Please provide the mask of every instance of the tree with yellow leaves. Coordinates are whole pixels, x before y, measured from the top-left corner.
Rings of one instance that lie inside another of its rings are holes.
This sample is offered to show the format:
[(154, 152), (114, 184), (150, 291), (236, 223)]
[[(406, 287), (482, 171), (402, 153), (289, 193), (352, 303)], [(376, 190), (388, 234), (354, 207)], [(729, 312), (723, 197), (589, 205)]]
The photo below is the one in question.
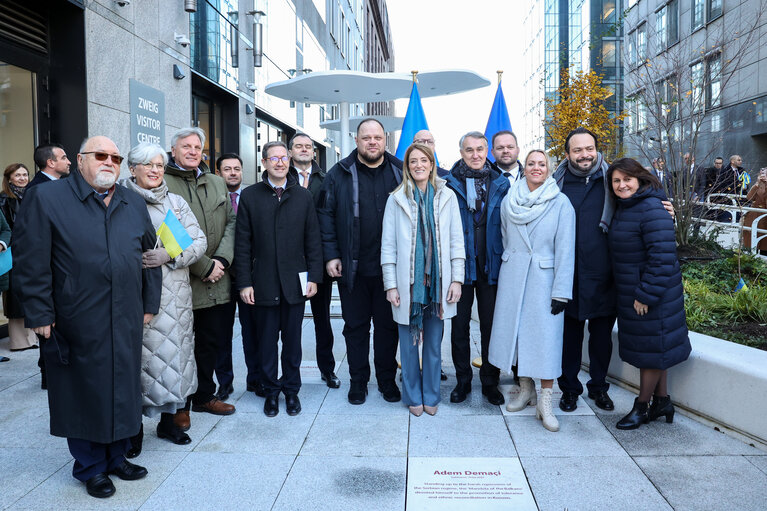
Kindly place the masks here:
[(603, 155), (609, 160), (613, 159), (620, 150), (618, 138), (618, 124), (626, 115), (621, 113), (614, 117), (604, 106), (604, 101), (612, 95), (614, 91), (602, 86), (602, 77), (591, 70), (587, 72), (577, 71), (571, 76), (568, 69), (562, 69), (560, 77), (560, 86), (558, 90), (558, 98), (546, 98), (546, 105), (549, 121), (546, 126), (547, 138), (551, 145), (549, 149), (552, 155), (565, 157), (564, 143), (568, 133), (578, 127), (585, 127), (597, 135)]

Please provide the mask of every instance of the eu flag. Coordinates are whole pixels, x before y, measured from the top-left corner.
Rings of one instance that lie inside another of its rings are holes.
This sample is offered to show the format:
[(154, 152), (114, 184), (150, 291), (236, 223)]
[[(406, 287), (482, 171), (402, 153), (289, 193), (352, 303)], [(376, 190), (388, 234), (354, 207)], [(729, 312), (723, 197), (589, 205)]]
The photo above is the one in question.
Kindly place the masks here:
[(493, 162), (495, 161), (490, 151), (492, 142), (493, 135), (500, 131), (506, 130), (510, 131), (512, 130), (507, 107), (500, 82), (499, 82), (494, 100), (484, 134), (488, 140), (489, 145), (487, 158)]
[[(415, 81), (412, 88), (407, 111), (403, 124), (401, 134), (395, 155), (399, 160), (403, 159), (407, 149), (412, 143), (414, 136), (418, 131), (425, 130), (429, 130), (428, 124), (423, 110), (419, 93)], [(435, 152), (435, 161), (438, 163)]]

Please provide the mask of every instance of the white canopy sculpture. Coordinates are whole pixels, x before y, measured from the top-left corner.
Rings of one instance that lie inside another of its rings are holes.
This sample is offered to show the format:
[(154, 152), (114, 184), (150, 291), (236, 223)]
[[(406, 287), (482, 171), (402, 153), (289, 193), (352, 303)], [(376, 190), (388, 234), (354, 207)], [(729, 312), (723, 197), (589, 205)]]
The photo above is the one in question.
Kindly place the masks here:
[[(335, 70), (308, 73), (292, 79), (271, 83), (264, 89), (268, 94), (287, 100), (306, 103), (327, 104), (338, 104), (340, 125), (342, 157), (348, 155), (351, 150), (350, 138), (349, 104), (385, 101), (409, 97), (414, 79), (410, 73), (373, 73), (357, 71)], [(490, 85), (490, 81), (472, 71), (461, 70), (424, 71), (418, 74), (418, 88), (421, 98), (453, 94), (483, 87)]]

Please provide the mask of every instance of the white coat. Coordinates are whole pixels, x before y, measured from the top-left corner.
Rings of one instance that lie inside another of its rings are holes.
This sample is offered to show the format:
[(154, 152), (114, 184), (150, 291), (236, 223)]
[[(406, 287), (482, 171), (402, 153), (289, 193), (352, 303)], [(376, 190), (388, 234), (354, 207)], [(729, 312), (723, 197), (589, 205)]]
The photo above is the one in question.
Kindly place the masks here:
[[(403, 187), (393, 191), (388, 199), (384, 215), (381, 254), (381, 260), (385, 290), (397, 288), (400, 298), (400, 306), (392, 306), (393, 319), (396, 323), (407, 326), (410, 322), (411, 288), (414, 281), (414, 261), (417, 221), (417, 204), (407, 196)], [(462, 283), (464, 279), (465, 253), (462, 223), (457, 199), (453, 191), (446, 186), (446, 181), (437, 177), (433, 204), (440, 272), (441, 300), (443, 314), (442, 320), (455, 316), (457, 308), (456, 303), (447, 303), (447, 292), (452, 281)]]
[(512, 365), (517, 361), (519, 375), (533, 378), (554, 379), (561, 375), (564, 314), (551, 315), (551, 302), (554, 297), (569, 301), (572, 297), (575, 237), (575, 212), (568, 197), (560, 193), (550, 200), (544, 212), (530, 223), (519, 225), (510, 220), (507, 202), (511, 200), (511, 191), (504, 199), (501, 208), (502, 236), (504, 249), (500, 270), (488, 358), (491, 364), (510, 374)]
[(142, 368), (141, 379), (143, 398), (143, 413), (151, 418), (163, 412), (172, 413), (184, 404), (187, 397), (197, 390), (197, 372), (194, 354), (192, 295), (188, 266), (199, 260), (203, 255), (207, 247), (206, 237), (187, 202), (181, 196), (168, 192), (165, 183), (152, 191), (138, 187), (131, 179), (120, 182), (144, 198), (154, 227), (158, 228), (164, 220), (168, 210), (172, 210), (194, 242), (172, 261), (162, 265), (162, 293), (159, 313), (143, 328)]

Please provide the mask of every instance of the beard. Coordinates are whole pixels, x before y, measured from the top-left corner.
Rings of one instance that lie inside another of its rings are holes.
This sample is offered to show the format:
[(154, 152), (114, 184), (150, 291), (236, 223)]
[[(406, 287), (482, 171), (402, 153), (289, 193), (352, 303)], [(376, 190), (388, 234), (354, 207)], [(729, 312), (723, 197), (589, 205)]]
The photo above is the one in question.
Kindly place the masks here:
[(598, 158), (585, 159), (587, 158), (582, 158), (575, 161), (575, 165), (579, 170), (586, 171), (591, 170), (594, 166)]
[(377, 154), (366, 151), (358, 150), (358, 154), (360, 158), (364, 163), (369, 164), (373, 164), (377, 163), (379, 159), (383, 156), (384, 151), (383, 148)]
[(94, 185), (98, 187), (105, 188), (111, 188), (117, 180), (117, 175), (114, 173), (106, 171), (99, 171), (96, 175), (94, 179)]

